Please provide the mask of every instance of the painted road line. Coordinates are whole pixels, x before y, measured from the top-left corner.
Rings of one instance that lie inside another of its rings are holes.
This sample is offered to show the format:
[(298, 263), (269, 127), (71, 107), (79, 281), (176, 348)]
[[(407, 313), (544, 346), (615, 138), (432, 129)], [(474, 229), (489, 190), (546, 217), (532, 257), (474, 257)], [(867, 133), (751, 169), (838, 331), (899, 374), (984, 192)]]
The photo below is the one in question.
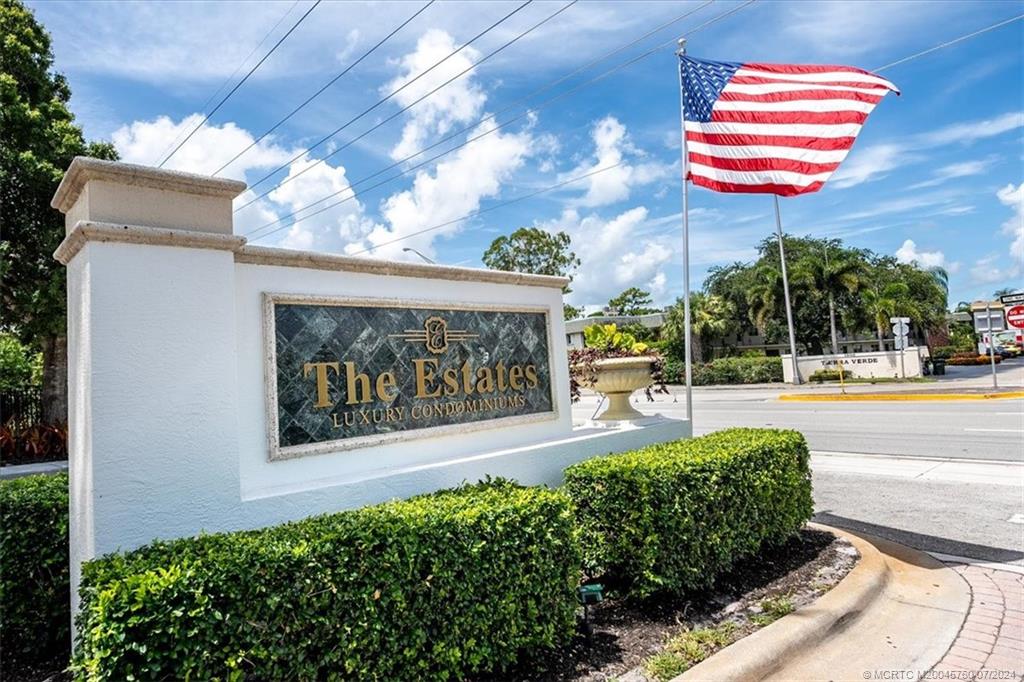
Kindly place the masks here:
[(976, 566), (984, 569), (1006, 571), (1012, 572), (1020, 574), (1024, 574), (1024, 566), (1012, 563), (992, 562), (956, 555), (952, 555), (936, 552), (926, 552), (937, 559), (946, 563), (962, 564)]
[(1024, 398), (1024, 391), (996, 393), (888, 393), (876, 394), (860, 393), (816, 395), (794, 394), (783, 394), (778, 397), (779, 401), (809, 402), (818, 402), (895, 401), (973, 401), (996, 400), (1010, 400)]
[(989, 464), (1002, 464), (1014, 466), (1019, 466), (1022, 462), (1015, 460), (1000, 460), (980, 458), (911, 456), (906, 455), (879, 453), (861, 453), (846, 451), (839, 451), (819, 450), (815, 449), (810, 451), (811, 456), (841, 456), (865, 458), (887, 459), (896, 460), (903, 459), (915, 461), (948, 462)]
[(967, 432), (981, 432), (1004, 433), (1024, 433), (1024, 429), (1012, 429), (990, 428), (964, 428), (963, 430)]

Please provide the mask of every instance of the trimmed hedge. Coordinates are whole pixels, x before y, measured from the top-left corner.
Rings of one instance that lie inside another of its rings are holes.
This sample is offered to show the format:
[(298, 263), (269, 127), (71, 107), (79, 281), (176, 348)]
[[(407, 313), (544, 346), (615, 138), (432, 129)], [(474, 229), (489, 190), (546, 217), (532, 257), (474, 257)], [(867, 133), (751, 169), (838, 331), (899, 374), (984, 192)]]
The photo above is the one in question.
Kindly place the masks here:
[[(770, 383), (783, 381), (783, 370), (781, 357), (736, 357), (720, 358), (707, 363), (695, 363), (693, 367), (693, 384), (698, 386), (734, 384)], [(667, 383), (685, 383), (685, 368), (683, 360), (676, 358), (669, 358), (665, 364), (664, 375)]]
[(68, 655), (70, 640), (68, 525), (68, 474), (29, 476), (0, 482), (0, 677), (11, 675), (15, 669), (45, 664)]
[(400, 501), (317, 517), (257, 531), (218, 534), (154, 544), (128, 554), (108, 556), (84, 566), (74, 670), (79, 679), (197, 679), (249, 677), (257, 679), (456, 679), (508, 667), (522, 654), (560, 645), (574, 633), (580, 555), (570, 501), (560, 491), (522, 487), (506, 481), (492, 481)]
[(677, 592), (710, 586), (717, 575), (740, 558), (755, 553), (765, 543), (780, 543), (795, 534), (811, 516), (813, 509), (808, 447), (802, 435), (797, 431), (762, 429), (729, 429), (698, 438), (656, 445), (628, 453), (583, 461), (566, 469), (564, 488), (574, 502), (584, 553), (584, 567), (590, 576), (602, 576), (611, 586), (640, 597), (663, 591)]

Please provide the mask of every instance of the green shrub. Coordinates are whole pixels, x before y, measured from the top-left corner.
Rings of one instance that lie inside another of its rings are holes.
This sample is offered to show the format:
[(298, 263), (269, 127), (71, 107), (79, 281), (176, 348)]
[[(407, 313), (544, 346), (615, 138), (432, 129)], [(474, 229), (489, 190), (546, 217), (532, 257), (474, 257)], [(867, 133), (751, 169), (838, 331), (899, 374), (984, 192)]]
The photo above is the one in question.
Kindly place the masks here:
[[(743, 384), (781, 382), (783, 378), (782, 362), (780, 357), (744, 356), (717, 359), (707, 363), (695, 363), (693, 367), (693, 384), (698, 386), (713, 385)], [(665, 366), (666, 383), (683, 383), (685, 379), (683, 360), (673, 356), (666, 359)]]
[(79, 679), (199, 679), (247, 677), (255, 679), (457, 679), (507, 667), (521, 654), (559, 645), (574, 633), (580, 557), (569, 500), (560, 492), (496, 481), (345, 512), (321, 516), (258, 531), (227, 533), (157, 543), (127, 554), (110, 556), (84, 565), (75, 670)]
[(70, 642), (68, 526), (68, 478), (66, 474), (29, 476), (0, 482), (0, 677), (6, 677), (19, 667), (39, 665), (67, 655)]
[(797, 431), (761, 429), (729, 429), (698, 438), (655, 445), (637, 451), (579, 462), (566, 470), (564, 488), (574, 502), (584, 554), (584, 568), (589, 575), (601, 576), (610, 586), (641, 597), (661, 591), (679, 592), (712, 584), (716, 575), (744, 556), (757, 552), (764, 543), (781, 543), (800, 529), (812, 513), (811, 482), (807, 444)]
[(812, 382), (821, 383), (828, 381), (832, 381), (849, 380), (855, 376), (854, 372), (844, 368), (842, 372), (837, 368), (835, 369), (819, 369), (812, 373), (807, 379)]
[(931, 357), (934, 359), (948, 359), (958, 352), (958, 349), (952, 345), (946, 345), (944, 346), (937, 346), (931, 353)]

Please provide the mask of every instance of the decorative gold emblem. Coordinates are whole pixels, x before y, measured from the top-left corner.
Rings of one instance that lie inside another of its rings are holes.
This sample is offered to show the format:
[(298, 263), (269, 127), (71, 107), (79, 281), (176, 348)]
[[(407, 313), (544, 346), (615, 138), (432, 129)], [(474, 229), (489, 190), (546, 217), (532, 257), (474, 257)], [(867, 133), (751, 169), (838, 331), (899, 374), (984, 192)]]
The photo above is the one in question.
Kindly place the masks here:
[(393, 334), (388, 336), (404, 339), (409, 342), (418, 343), (424, 343), (428, 351), (438, 355), (447, 351), (450, 342), (459, 342), (479, 337), (477, 334), (471, 334), (464, 330), (452, 330), (448, 329), (446, 320), (438, 316), (431, 316), (426, 319), (422, 330), (406, 330), (400, 334)]

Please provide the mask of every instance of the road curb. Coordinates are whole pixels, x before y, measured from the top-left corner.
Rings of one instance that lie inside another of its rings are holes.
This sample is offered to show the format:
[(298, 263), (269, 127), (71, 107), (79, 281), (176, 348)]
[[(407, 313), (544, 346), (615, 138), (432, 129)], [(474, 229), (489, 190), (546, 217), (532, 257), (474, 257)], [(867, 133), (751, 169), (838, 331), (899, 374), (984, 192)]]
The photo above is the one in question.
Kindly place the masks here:
[(675, 678), (670, 682), (684, 682), (734, 680), (761, 680), (790, 658), (841, 632), (856, 619), (883, 591), (890, 578), (890, 571), (880, 551), (868, 541), (837, 528), (811, 523), (809, 527), (830, 532), (850, 542), (858, 551), (861, 557), (856, 566), (834, 588), (807, 607), (802, 608), (755, 632), (724, 649)]
[(787, 394), (780, 395), (778, 400), (783, 401), (811, 402), (882, 401), (947, 401), (1017, 399), (1024, 398), (1024, 391), (1015, 391), (1002, 393), (907, 393), (903, 394), (891, 393), (869, 394), (837, 394), (815, 395)]

